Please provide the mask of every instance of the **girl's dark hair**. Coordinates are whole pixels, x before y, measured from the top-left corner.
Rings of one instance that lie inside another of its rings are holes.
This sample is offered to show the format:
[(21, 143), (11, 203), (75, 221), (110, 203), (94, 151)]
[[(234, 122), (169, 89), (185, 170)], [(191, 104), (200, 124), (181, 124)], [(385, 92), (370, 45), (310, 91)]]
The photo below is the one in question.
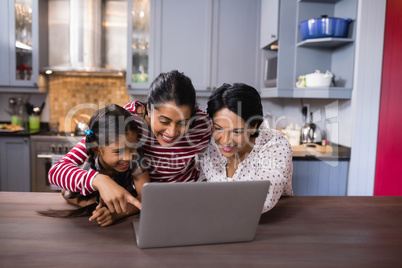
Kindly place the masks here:
[(242, 118), (248, 124), (253, 127), (256, 125), (256, 132), (250, 137), (257, 137), (259, 133), (259, 127), (263, 121), (263, 112), (260, 95), (256, 89), (248, 85), (240, 83), (234, 83), (233, 85), (225, 84), (213, 91), (208, 100), (207, 112), (210, 118), (219, 110), (223, 108), (227, 108), (234, 113)]
[[(91, 204), (86, 206), (75, 209), (56, 210), (52, 209), (45, 210), (41, 211), (37, 211), (37, 213), (43, 216), (59, 218), (69, 218), (78, 217), (91, 216), (93, 212), (99, 204), (95, 202)], [(88, 196), (83, 196), (81, 195), (77, 196), (78, 203), (79, 201), (92, 199), (91, 198), (94, 196), (99, 196), (99, 193), (96, 192)]]
[(196, 104), (196, 95), (195, 90), (190, 78), (176, 70), (171, 71), (166, 73), (161, 73), (151, 84), (147, 99), (147, 104), (152, 110), (152, 107), (157, 107), (158, 104), (162, 104), (167, 102), (174, 101), (177, 106), (189, 105), (191, 107), (192, 117), (196, 112), (198, 108)]
[(92, 131), (91, 135), (86, 135), (85, 142), (86, 147), (89, 158), (88, 160), (90, 164), (92, 169), (95, 169), (95, 156), (94, 152), (91, 148), (98, 147), (103, 147), (115, 142), (117, 138), (121, 135), (125, 135), (129, 131), (135, 132), (139, 129), (133, 117), (130, 113), (122, 107), (115, 104), (111, 104), (100, 109), (94, 113), (90, 119), (88, 126), (89, 130)]

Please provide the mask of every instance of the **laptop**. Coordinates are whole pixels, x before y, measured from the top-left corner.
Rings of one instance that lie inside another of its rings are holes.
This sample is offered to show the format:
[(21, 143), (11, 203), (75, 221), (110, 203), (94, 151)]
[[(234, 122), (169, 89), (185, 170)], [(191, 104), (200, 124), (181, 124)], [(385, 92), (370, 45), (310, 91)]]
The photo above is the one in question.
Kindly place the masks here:
[(146, 183), (143, 188), (142, 199), (142, 208), (139, 219), (133, 222), (138, 248), (144, 248), (184, 246), (207, 244), (241, 242), (250, 241), (254, 239), (259, 221), (270, 183), (266, 180), (256, 181), (216, 182), (163, 183)]

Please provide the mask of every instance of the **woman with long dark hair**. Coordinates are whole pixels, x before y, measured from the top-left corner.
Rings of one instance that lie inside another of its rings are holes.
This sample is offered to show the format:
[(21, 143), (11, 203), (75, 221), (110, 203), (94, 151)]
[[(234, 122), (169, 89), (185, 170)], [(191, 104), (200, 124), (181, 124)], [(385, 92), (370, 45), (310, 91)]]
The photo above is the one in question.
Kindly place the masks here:
[[(199, 174), (195, 158), (207, 145), (211, 135), (211, 123), (207, 114), (197, 108), (195, 90), (190, 79), (182, 73), (175, 70), (167, 73), (162, 73), (152, 82), (146, 104), (135, 100), (126, 105), (125, 109), (131, 113), (138, 126), (138, 137), (142, 145), (144, 156), (144, 160), (147, 164), (151, 182), (178, 182), (197, 181)], [(69, 154), (53, 166), (49, 172), (49, 182), (62, 187), (66, 186), (69, 191), (79, 192), (83, 195), (87, 195), (97, 190), (109, 209), (113, 212), (127, 211), (127, 203), (136, 203), (132, 196), (109, 177), (94, 170), (84, 171), (80, 170), (78, 166), (83, 163), (87, 156), (85, 152), (85, 138), (71, 150)]]

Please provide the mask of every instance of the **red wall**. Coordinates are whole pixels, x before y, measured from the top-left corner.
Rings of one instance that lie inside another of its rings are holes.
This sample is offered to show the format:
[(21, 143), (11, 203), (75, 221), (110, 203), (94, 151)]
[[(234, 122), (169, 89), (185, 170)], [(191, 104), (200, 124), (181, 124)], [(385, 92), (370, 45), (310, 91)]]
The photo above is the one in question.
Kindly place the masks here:
[(375, 184), (374, 195), (402, 195), (402, 0), (387, 0), (384, 43), (383, 64), (379, 121), (377, 151)]

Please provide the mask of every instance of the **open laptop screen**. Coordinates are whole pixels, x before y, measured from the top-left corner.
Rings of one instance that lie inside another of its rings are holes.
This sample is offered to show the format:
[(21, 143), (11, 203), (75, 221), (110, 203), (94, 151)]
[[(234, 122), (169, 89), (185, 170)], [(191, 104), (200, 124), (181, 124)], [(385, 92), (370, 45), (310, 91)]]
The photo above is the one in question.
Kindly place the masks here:
[(249, 241), (254, 239), (259, 220), (270, 183), (269, 181), (242, 181), (240, 182), (202, 182), (180, 183), (148, 183), (144, 185), (142, 197), (142, 209), (139, 222), (133, 222), (137, 239), (137, 245), (141, 248), (178, 246)]

